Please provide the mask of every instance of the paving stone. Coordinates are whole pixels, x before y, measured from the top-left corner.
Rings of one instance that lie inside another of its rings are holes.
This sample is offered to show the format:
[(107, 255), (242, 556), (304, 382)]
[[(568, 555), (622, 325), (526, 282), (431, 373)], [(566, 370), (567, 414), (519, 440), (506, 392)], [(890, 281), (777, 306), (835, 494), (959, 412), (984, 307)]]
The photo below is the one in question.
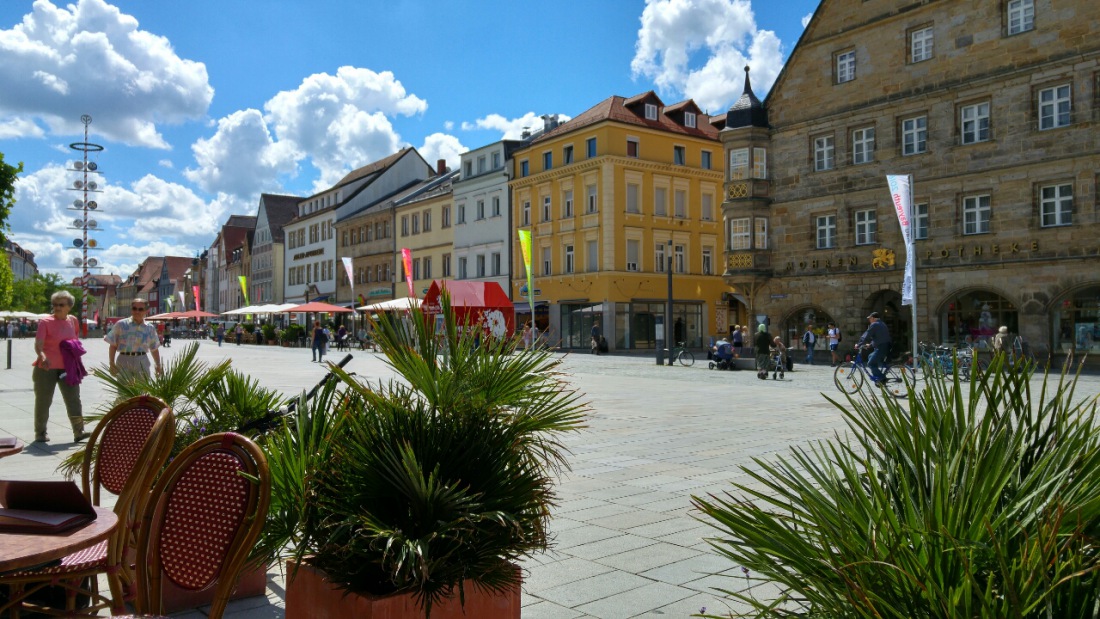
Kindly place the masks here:
[(582, 582), (569, 583), (540, 592), (538, 597), (568, 608), (578, 607), (583, 604), (633, 590), (655, 582), (630, 573), (616, 570), (586, 579)]
[(629, 551), (600, 558), (595, 560), (600, 564), (635, 573), (641, 573), (646, 570), (692, 557), (698, 556), (699, 552), (666, 543), (656, 543)]
[(613, 571), (614, 567), (574, 557), (566, 557), (559, 561), (542, 565), (533, 565), (529, 567), (525, 576), (523, 588), (525, 594), (529, 592), (536, 595), (545, 590), (554, 588), (564, 584), (575, 582)]
[(577, 607), (577, 609), (602, 619), (629, 619), (676, 601), (693, 596), (694, 591), (663, 583), (651, 583), (642, 587), (603, 598)]

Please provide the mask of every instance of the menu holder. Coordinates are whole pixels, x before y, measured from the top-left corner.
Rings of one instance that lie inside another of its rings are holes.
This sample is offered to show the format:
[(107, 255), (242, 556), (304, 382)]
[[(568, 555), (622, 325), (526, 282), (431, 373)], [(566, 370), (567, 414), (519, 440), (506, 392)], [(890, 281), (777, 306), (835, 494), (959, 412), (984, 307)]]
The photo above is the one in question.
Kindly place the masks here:
[(0, 448), (11, 448), (15, 447), (18, 443), (18, 439), (13, 436), (7, 436), (3, 437), (0, 437)]
[(0, 532), (47, 534), (63, 532), (95, 520), (96, 516), (95, 510), (73, 481), (22, 481), (0, 480), (0, 528)]

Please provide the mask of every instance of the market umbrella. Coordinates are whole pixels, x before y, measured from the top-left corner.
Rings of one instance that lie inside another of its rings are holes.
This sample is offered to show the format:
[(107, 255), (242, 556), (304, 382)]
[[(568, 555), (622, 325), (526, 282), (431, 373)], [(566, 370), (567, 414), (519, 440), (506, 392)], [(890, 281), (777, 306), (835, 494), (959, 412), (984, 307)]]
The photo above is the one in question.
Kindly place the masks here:
[(175, 318), (209, 318), (216, 317), (219, 315), (216, 314), (199, 310), (191, 310), (189, 311), (176, 313)]
[(395, 299), (376, 303), (356, 308), (360, 310), (372, 312), (383, 311), (396, 311), (407, 310), (413, 308), (419, 308), (421, 305), (421, 300), (415, 297), (402, 297)]
[(354, 311), (353, 309), (316, 301), (308, 303), (294, 306), (281, 310), (282, 313), (294, 312), (298, 313), (349, 313)]
[(180, 312), (167, 312), (151, 316), (146, 318), (147, 321), (158, 321), (169, 320), (180, 317)]

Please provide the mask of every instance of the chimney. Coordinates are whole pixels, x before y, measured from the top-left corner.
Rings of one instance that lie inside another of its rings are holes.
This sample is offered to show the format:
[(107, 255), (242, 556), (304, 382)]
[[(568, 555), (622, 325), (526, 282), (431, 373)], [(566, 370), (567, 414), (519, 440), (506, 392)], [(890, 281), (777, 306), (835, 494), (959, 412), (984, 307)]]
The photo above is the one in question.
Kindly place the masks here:
[(437, 159), (437, 168), (436, 173), (440, 176), (446, 173), (447, 170), (446, 161), (445, 159)]

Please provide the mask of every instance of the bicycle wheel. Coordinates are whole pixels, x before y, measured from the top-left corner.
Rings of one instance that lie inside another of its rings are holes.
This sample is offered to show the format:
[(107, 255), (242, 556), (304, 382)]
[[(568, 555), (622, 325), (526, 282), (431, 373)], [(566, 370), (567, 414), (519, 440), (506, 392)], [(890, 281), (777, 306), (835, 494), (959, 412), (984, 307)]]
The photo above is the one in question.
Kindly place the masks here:
[(903, 366), (899, 368), (887, 368), (884, 374), (885, 378), (882, 385), (886, 392), (896, 398), (902, 398), (908, 395), (909, 385), (913, 383), (912, 374), (908, 367)]
[(864, 381), (863, 373), (857, 365), (853, 362), (845, 362), (838, 366), (834, 372), (834, 381), (838, 389), (845, 393), (854, 394), (861, 388)]
[(682, 366), (692, 366), (695, 361), (694, 355), (688, 350), (685, 349), (680, 351), (677, 358)]

